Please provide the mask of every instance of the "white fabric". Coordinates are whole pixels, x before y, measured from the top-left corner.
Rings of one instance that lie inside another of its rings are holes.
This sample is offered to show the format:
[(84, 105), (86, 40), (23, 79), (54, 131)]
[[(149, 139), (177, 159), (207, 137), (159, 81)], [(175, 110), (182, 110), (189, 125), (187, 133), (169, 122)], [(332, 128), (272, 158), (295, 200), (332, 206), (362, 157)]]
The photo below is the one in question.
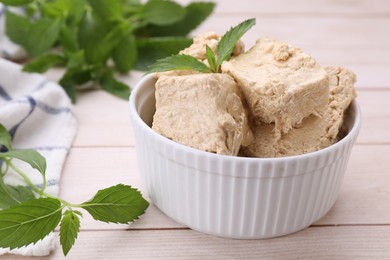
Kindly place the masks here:
[[(70, 101), (63, 89), (55, 83), (48, 80), (40, 75), (21, 72), (20, 66), (0, 58), (0, 123), (4, 125), (10, 133), (13, 139), (13, 147), (16, 149), (34, 149), (41, 153), (47, 160), (47, 169), (46, 173), (47, 179), (47, 192), (54, 195), (58, 195), (60, 175), (67, 154), (76, 133), (77, 127), (76, 119), (73, 113)], [(30, 245), (19, 249), (9, 250), (0, 248), (0, 255), (8, 253), (32, 256), (40, 256), (49, 254), (54, 248), (56, 238), (54, 232), (47, 237), (34, 245)], [(22, 162), (15, 160), (15, 164), (24, 171), (28, 173), (33, 183), (38, 186), (42, 184), (42, 176)], [(6, 183), (13, 184), (25, 184), (19, 176), (11, 172), (11, 174), (7, 174), (4, 179)]]

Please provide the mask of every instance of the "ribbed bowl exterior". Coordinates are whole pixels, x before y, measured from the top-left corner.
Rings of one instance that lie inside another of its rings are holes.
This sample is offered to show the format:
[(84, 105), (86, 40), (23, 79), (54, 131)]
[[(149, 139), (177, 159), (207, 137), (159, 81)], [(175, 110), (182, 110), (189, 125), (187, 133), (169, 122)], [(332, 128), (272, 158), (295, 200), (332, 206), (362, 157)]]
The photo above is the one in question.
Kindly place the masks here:
[(347, 120), (349, 132), (341, 141), (323, 150), (303, 155), (280, 158), (247, 158), (218, 155), (193, 149), (174, 142), (154, 132), (150, 127), (154, 111), (154, 79), (148, 75), (137, 85), (130, 98), (130, 111), (135, 134), (137, 154), (142, 176), (151, 199), (158, 208), (172, 219), (193, 229), (216, 236), (245, 239), (269, 238), (289, 234), (305, 228), (326, 214), (336, 201), (353, 144), (356, 140), (360, 127), (360, 110), (355, 100), (351, 106)]

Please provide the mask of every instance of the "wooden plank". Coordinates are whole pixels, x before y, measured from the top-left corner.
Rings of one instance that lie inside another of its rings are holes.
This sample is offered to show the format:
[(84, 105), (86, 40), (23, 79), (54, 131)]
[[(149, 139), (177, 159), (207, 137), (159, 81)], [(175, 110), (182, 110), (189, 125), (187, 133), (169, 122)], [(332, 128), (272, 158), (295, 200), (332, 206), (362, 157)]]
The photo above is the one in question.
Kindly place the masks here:
[(389, 105), (390, 91), (385, 91), (379, 90), (375, 91), (365, 90), (359, 90), (357, 99), (361, 108), (362, 116), (362, 127), (358, 139), (358, 143), (375, 143), (379, 144), (384, 143), (390, 144), (390, 107)]
[(344, 66), (349, 69), (353, 71), (357, 76), (357, 80), (356, 87), (359, 88), (375, 88), (390, 89), (390, 83), (388, 79), (388, 74), (390, 70), (390, 65), (386, 65), (364, 64), (365, 63), (353, 64), (339, 63), (334, 62), (326, 65), (331, 65), (338, 64)]
[(326, 46), (306, 45), (304, 46), (299, 46), (307, 53), (313, 57), (323, 66), (328, 66), (333, 65), (342, 66), (359, 65), (390, 66), (390, 61), (386, 58), (390, 56), (390, 47), (383, 46), (382, 48), (377, 48), (354, 46), (347, 47), (343, 46), (331, 46), (333, 47)]
[[(381, 14), (386, 15), (390, 13), (390, 3), (385, 0), (377, 0), (373, 1), (369, 0), (334, 1), (330, 0), (321, 0), (315, 1), (315, 5), (311, 0), (298, 0), (291, 4), (283, 0), (266, 1), (250, 0), (237, 1), (233, 0), (216, 0), (212, 2), (218, 3), (215, 12), (216, 14), (223, 13), (244, 13), (248, 14), (253, 13), (265, 15), (270, 14), (281, 14), (285, 15), (298, 14), (308, 16), (306, 15), (320, 14), (333, 15), (337, 14), (350, 15)], [(180, 3), (187, 4), (194, 1), (190, 0), (179, 0)]]
[[(132, 186), (142, 191), (143, 196), (150, 201), (140, 176), (134, 148), (112, 148), (108, 147), (104, 148), (95, 148), (73, 148), (68, 156), (61, 179), (61, 187), (60, 191), (61, 197), (71, 202), (80, 203), (88, 200), (93, 197), (98, 190), (121, 183)], [(134, 228), (147, 228), (156, 227), (160, 228), (173, 227), (183, 227), (167, 217), (154, 206), (152, 205), (141, 219), (131, 225)], [(94, 221), (86, 212), (82, 220), (82, 229), (120, 229), (127, 228), (129, 225), (113, 225)]]
[(257, 19), (257, 25), (252, 28), (243, 38), (250, 47), (257, 38), (266, 37), (270, 37), (279, 39), (300, 47), (309, 45), (324, 46), (331, 48), (343, 46), (345, 47), (358, 46), (370, 46), (373, 48), (381, 48), (389, 45), (390, 41), (390, 26), (383, 26), (390, 23), (390, 17), (376, 17), (372, 18), (360, 17), (346, 17), (342, 16), (338, 17), (322, 16), (264, 16), (256, 13), (250, 16), (233, 14), (225, 15), (216, 15), (211, 17), (204, 23), (194, 31), (194, 34), (210, 31), (214, 31), (220, 34), (224, 33), (232, 26), (237, 24), (246, 19), (253, 17)]
[[(387, 157), (390, 151), (390, 145), (356, 145), (353, 150), (338, 200), (328, 215), (316, 223), (316, 225), (365, 224), (390, 224), (390, 178), (388, 174), (388, 162)], [(120, 183), (131, 185), (140, 189), (145, 197), (149, 200), (148, 196), (140, 176), (134, 148), (95, 148), (73, 148), (70, 153), (61, 180), (61, 196), (65, 199), (75, 203), (86, 201), (94, 195), (97, 190)], [(145, 229), (156, 228), (179, 228), (183, 226), (171, 220), (161, 212), (152, 204), (143, 217), (138, 221), (132, 224), (129, 228)], [(86, 213), (82, 221), (82, 229), (122, 229), (129, 227), (126, 225), (109, 225), (94, 221)]]
[(75, 141), (75, 145), (90, 146), (98, 145), (119, 146), (133, 144), (133, 131), (131, 125), (128, 101), (117, 98), (103, 91), (91, 91), (79, 93), (77, 103), (74, 107), (74, 112), (78, 118), (79, 128)]
[[(60, 247), (50, 256), (39, 258), (43, 260), (48, 259), (96, 259), (198, 259), (293, 259), (388, 259), (390, 255), (390, 226), (340, 226), (334, 227), (309, 228), (291, 235), (268, 240), (241, 240), (220, 238), (203, 234), (190, 230), (160, 230), (138, 231), (85, 231), (80, 233), (76, 243), (66, 258), (62, 254)], [(30, 259), (16, 256), (5, 256), (11, 260), (19, 260)]]

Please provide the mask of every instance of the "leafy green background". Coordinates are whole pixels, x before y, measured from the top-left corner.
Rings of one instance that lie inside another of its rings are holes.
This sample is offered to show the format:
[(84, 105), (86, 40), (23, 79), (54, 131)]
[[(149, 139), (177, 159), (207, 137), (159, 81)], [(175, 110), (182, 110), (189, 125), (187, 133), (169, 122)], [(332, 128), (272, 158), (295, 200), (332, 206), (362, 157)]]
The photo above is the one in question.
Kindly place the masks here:
[(23, 6), (27, 10), (25, 15), (16, 14), (11, 11), (6, 11), (6, 32), (10, 39), (24, 48), (31, 59), (24, 67), (24, 71), (43, 73), (52, 67), (61, 65), (66, 67), (66, 72), (59, 81), (73, 101), (76, 102), (76, 90), (81, 85), (92, 82), (108, 92), (121, 98), (128, 99), (130, 92), (130, 88), (116, 79), (116, 73), (126, 73), (133, 69), (144, 70), (157, 60), (175, 54), (193, 42), (187, 35), (206, 19), (213, 11), (215, 4), (210, 2), (193, 2), (186, 6), (182, 6), (174, 1), (164, 0), (150, 0), (144, 3), (138, 0), (22, 0), (0, 0), (7, 5)]

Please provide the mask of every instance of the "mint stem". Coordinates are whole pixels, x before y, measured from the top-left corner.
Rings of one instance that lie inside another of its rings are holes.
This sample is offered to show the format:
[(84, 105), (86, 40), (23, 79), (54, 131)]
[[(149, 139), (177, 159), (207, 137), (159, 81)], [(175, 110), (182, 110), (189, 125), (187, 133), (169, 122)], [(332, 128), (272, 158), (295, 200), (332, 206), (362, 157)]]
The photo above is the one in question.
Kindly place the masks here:
[(43, 184), (41, 189), (38, 189), (32, 182), (30, 178), (11, 162), (11, 160), (5, 160), (7, 166), (8, 166), (21, 176), (31, 189), (39, 195), (45, 197), (51, 198), (59, 200), (62, 204), (70, 209), (73, 207), (82, 208), (82, 204), (76, 204), (70, 203), (56, 196), (46, 193), (45, 190), (47, 186), (46, 180), (46, 176), (44, 174), (43, 177)]
[(7, 163), (5, 163), (5, 167), (4, 172), (1, 168), (0, 166), (0, 172), (3, 177), (5, 176), (5, 175), (8, 171), (9, 167)]
[[(8, 164), (10, 168), (14, 170), (15, 172), (21, 176), (31, 189), (37, 193), (37, 194), (42, 195), (44, 194), (44, 190), (38, 189), (31, 181), (29, 177), (18, 168), (9, 160), (10, 161), (6, 161), (6, 164)], [(43, 185), (43, 187), (47, 187), (45, 186), (47, 185)], [(46, 184), (46, 180), (45, 181), (44, 179), (45, 183)]]

